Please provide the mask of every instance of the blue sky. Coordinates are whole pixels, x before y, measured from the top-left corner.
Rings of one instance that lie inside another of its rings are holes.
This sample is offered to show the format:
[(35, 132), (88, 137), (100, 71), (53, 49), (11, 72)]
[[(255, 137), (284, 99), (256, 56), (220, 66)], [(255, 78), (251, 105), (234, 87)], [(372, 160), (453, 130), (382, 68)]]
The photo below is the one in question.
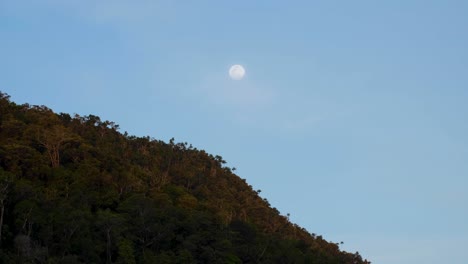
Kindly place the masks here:
[[(284, 214), (291, 213), (291, 220), (311, 231), (335, 242), (344, 241), (343, 249), (361, 254), (375, 263), (443, 263), (462, 264), (468, 261), (468, 114), (468, 1), (407, 0), (379, 1), (184, 1), (156, 0), (152, 1), (32, 0), (0, 0), (0, 90), (11, 95), (15, 102), (46, 105), (58, 112), (99, 115), (102, 119), (114, 121), (131, 134), (190, 143), (213, 154), (219, 154), (265, 197)], [(240, 81), (229, 80), (228, 69), (232, 64), (241, 64), (247, 69), (246, 77)]]

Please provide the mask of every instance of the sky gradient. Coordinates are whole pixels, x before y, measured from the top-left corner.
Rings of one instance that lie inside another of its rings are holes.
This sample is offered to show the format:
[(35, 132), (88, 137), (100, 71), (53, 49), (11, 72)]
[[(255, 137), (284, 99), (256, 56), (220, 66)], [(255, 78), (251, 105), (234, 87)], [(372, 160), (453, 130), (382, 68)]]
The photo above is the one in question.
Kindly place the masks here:
[[(138, 136), (149, 136), (167, 141), (173, 137), (179, 142), (188, 142), (215, 155), (220, 155), (246, 180), (284, 214), (290, 213), (292, 221), (333, 242), (343, 241), (342, 249), (353, 252), (358, 251), (366, 258), (377, 264), (442, 263), (465, 264), (468, 260), (468, 73), (468, 1), (403, 0), (383, 1), (183, 1), (157, 0), (151, 1), (95, 0), (0, 0), (0, 90), (9, 94), (14, 102), (46, 105), (57, 112), (99, 115), (101, 119), (114, 121), (125, 131)], [(242, 64), (246, 70), (245, 79), (238, 81), (230, 80), (228, 70), (232, 64)]]

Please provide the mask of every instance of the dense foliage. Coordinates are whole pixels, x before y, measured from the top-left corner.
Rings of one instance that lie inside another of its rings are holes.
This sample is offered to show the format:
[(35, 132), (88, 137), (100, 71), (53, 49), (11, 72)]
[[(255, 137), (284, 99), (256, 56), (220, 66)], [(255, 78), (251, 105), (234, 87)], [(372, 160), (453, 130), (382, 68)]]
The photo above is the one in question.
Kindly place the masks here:
[(327, 241), (290, 222), (287, 217), (282, 215), (245, 182), (224, 165), (225, 161), (219, 156), (213, 156), (186, 143), (164, 142), (147, 137), (137, 137), (119, 133), (117, 125), (93, 115), (85, 116), (56, 114), (45, 106), (18, 105), (10, 101), (8, 95), (0, 92), (0, 263), (366, 263), (358, 253), (353, 254), (340, 251), (338, 245)]

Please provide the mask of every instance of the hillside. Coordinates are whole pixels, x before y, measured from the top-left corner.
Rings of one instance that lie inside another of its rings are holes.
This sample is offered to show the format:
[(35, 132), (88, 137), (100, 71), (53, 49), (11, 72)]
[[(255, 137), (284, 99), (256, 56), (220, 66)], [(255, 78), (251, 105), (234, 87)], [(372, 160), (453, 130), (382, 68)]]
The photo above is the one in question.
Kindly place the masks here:
[(148, 137), (135, 137), (118, 131), (118, 125), (95, 116), (71, 116), (65, 113), (57, 114), (45, 106), (19, 105), (11, 102), (7, 94), (0, 93), (0, 255), (1, 263), (341, 263), (371, 263), (362, 259), (360, 255), (341, 251), (337, 244), (328, 242), (320, 236), (309, 233), (283, 216), (242, 179), (226, 166), (222, 157), (209, 154), (186, 143), (165, 142)]

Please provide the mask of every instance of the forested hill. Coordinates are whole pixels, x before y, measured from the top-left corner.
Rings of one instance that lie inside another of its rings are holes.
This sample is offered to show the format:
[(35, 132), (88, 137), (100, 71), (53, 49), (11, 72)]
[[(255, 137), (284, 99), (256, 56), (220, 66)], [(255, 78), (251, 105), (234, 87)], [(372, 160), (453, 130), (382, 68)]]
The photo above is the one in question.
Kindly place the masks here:
[(0, 263), (337, 263), (368, 263), (359, 254), (340, 251), (338, 245), (327, 241), (290, 222), (287, 217), (283, 216), (242, 179), (233, 173), (220, 156), (214, 156), (185, 143), (165, 142), (147, 137), (137, 137), (118, 132), (118, 125), (95, 116), (72, 116), (64, 113), (56, 114), (46, 106), (19, 105), (11, 102), (7, 94), (0, 93)]

